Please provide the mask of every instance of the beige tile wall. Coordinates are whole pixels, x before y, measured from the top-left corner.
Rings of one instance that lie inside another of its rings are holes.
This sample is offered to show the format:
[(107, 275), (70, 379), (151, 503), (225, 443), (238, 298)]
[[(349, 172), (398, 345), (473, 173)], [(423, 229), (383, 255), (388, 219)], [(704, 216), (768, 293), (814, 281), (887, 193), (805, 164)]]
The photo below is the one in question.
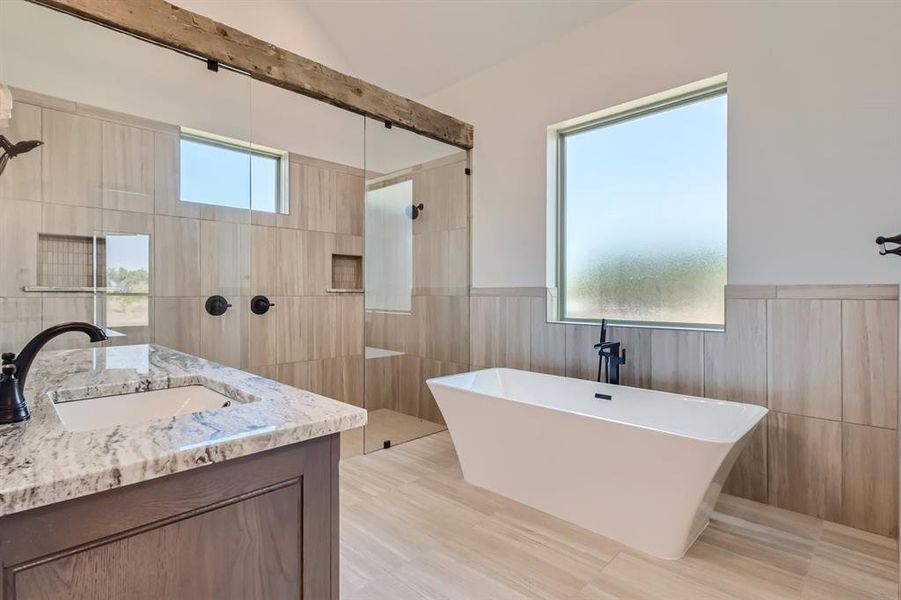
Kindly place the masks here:
[[(362, 406), (363, 322), (362, 296), (335, 296), (325, 292), (330, 285), (332, 253), (362, 255), (363, 176), (358, 169), (292, 154), (289, 159), (290, 213), (278, 215), (185, 203), (179, 200), (179, 130), (175, 126), (15, 90), (17, 102), (10, 132), (15, 139), (42, 139), (46, 144), (14, 161), (0, 179), (0, 206), (7, 218), (0, 220), (0, 306), (0, 348), (17, 351), (37, 330), (63, 320), (103, 321), (103, 296), (23, 292), (23, 286), (37, 285), (38, 233), (91, 236), (100, 233), (145, 233), (151, 235), (151, 274), (150, 325), (127, 330), (128, 336), (110, 343), (135, 343), (151, 341), (250, 370)], [(224, 294), (233, 305), (222, 317), (211, 317), (203, 308), (207, 295)], [(265, 294), (276, 305), (265, 315), (251, 314), (250, 297)], [(52, 343), (55, 348), (86, 346), (82, 336), (66, 336)]]
[[(898, 286), (731, 286), (727, 289), (726, 332), (676, 331), (612, 327), (608, 337), (623, 341), (629, 359), (622, 372), (624, 384), (768, 406), (771, 412), (753, 436), (729, 478), (724, 491), (890, 536), (897, 536)], [(595, 380), (598, 359), (592, 348), (598, 337), (598, 326), (548, 323), (544, 289), (524, 289), (510, 295), (502, 290), (473, 290), (471, 301), (471, 352), (473, 368), (504, 366)]]

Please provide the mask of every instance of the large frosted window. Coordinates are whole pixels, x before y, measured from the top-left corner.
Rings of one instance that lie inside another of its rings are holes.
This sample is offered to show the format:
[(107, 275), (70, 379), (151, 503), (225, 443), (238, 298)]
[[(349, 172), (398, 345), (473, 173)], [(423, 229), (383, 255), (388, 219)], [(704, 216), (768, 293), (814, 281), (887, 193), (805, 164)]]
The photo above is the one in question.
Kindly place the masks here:
[(698, 326), (721, 326), (724, 321), (724, 287), (726, 283), (726, 201), (727, 97), (724, 89), (682, 101), (621, 115), (561, 134), (560, 191), (562, 232), (561, 283), (563, 318), (575, 320), (596, 320), (604, 318), (622, 322)]

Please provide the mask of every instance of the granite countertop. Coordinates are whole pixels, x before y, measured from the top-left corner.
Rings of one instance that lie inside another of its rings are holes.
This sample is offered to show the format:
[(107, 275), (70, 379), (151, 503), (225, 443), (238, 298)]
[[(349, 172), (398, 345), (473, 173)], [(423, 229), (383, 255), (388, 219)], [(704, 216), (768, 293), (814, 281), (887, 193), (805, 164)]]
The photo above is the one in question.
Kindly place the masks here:
[[(154, 344), (41, 352), (30, 370), (25, 391), (32, 417), (28, 422), (0, 426), (0, 516), (115, 488), (362, 426), (367, 420), (366, 410)], [(199, 384), (234, 399), (230, 407), (130, 425), (80, 432), (65, 430), (52, 403)]]

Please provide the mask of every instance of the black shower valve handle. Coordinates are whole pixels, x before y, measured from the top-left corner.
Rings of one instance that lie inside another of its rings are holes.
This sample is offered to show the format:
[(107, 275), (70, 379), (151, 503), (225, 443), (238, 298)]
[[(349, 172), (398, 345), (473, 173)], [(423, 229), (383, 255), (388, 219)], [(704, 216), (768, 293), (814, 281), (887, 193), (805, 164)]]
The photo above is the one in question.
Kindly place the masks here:
[(208, 314), (212, 316), (222, 316), (228, 309), (232, 307), (232, 304), (228, 302), (226, 298), (220, 295), (213, 295), (208, 298), (205, 303), (205, 308)]
[(251, 300), (251, 310), (254, 314), (261, 315), (267, 313), (270, 308), (275, 306), (275, 303), (270, 302), (266, 296), (262, 295), (256, 295)]

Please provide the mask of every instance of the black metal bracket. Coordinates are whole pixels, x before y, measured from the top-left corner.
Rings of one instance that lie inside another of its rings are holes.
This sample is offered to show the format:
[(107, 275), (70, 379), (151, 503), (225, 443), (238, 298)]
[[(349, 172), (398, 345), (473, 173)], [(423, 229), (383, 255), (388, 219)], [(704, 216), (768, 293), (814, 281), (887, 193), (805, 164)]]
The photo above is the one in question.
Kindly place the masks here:
[[(879, 250), (879, 254), (883, 256), (890, 254), (901, 256), (901, 234), (895, 236), (889, 237), (880, 236), (875, 239), (876, 244), (880, 246)], [(898, 246), (887, 250), (885, 246), (886, 243), (897, 244)]]
[(471, 175), (471, 169), (468, 167), (467, 166), (464, 170), (465, 175)]
[(385, 128), (390, 129), (393, 127), (393, 123), (389, 120), (385, 120), (384, 123)]
[(215, 72), (218, 72), (219, 68), (219, 62), (213, 59), (207, 59), (207, 62), (206, 60), (208, 70)]

